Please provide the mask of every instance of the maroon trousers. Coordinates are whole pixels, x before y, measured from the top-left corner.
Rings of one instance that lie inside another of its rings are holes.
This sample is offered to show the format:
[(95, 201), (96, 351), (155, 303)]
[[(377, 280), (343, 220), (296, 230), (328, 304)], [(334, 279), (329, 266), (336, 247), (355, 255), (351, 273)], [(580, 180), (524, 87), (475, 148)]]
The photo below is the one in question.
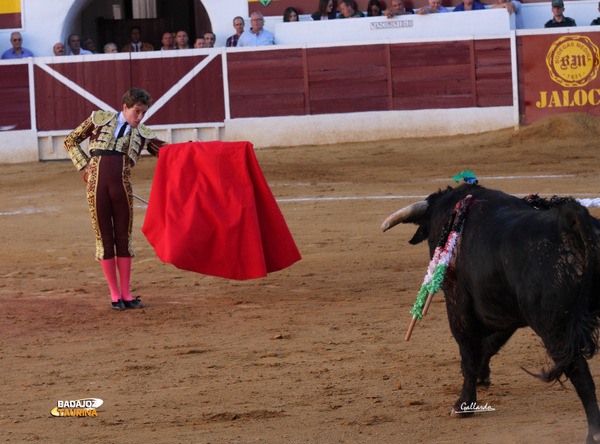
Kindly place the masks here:
[(132, 189), (130, 181), (130, 166), (128, 158), (123, 155), (104, 155), (91, 158), (88, 167), (87, 199), (96, 238), (96, 260), (110, 259), (116, 256), (121, 257), (132, 257), (134, 253), (132, 246), (132, 230), (133, 216)]

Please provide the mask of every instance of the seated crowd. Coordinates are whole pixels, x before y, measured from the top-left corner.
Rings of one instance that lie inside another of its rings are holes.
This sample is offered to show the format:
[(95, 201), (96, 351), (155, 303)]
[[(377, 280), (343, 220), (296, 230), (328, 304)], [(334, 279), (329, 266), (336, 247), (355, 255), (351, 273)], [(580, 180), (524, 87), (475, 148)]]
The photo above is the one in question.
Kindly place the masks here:
[[(451, 12), (442, 5), (442, 0), (428, 0), (428, 5), (415, 10), (404, 7), (404, 0), (390, 0), (388, 5), (379, 0), (369, 0), (366, 13), (356, 10), (352, 0), (339, 0), (336, 8), (335, 0), (318, 0), (318, 8), (309, 18), (313, 20), (326, 20), (383, 16), (390, 18), (401, 15), (443, 13)], [(155, 49), (153, 45), (142, 40), (142, 29), (138, 26), (134, 26), (130, 29), (129, 42), (121, 48), (120, 52), (160, 51), (195, 48), (209, 48), (214, 47), (216, 39), (215, 33), (209, 31), (200, 36), (190, 45), (188, 31), (166, 32), (162, 36), (160, 49)], [(234, 34), (227, 38), (226, 47), (262, 46), (275, 44), (274, 34), (264, 28), (264, 16), (259, 12), (253, 12), (250, 17), (250, 30), (246, 31), (243, 17), (238, 16), (233, 19)], [(90, 37), (81, 38), (76, 34), (70, 34), (66, 47), (61, 41), (53, 45), (54, 56), (73, 55), (87, 55), (97, 53), (94, 40)], [(544, 28), (577, 26), (574, 19), (564, 16), (565, 6), (563, 0), (552, 0), (551, 5), (553, 17), (545, 23)], [(11, 48), (2, 53), (2, 59), (13, 59), (34, 57), (33, 52), (22, 46), (22, 35), (18, 32), (12, 32), (10, 38)], [(499, 0), (489, 8), (504, 8), (510, 14), (515, 14), (516, 28), (522, 28), (521, 5), (520, 0)], [(486, 9), (485, 5), (476, 0), (464, 0), (451, 11), (455, 12)], [(297, 22), (300, 18), (297, 8), (287, 7), (283, 15), (283, 22)], [(119, 53), (117, 44), (111, 42), (104, 45), (103, 53)], [(593, 20), (589, 25), (600, 25), (600, 17)], [(597, 9), (600, 11), (600, 1)]]

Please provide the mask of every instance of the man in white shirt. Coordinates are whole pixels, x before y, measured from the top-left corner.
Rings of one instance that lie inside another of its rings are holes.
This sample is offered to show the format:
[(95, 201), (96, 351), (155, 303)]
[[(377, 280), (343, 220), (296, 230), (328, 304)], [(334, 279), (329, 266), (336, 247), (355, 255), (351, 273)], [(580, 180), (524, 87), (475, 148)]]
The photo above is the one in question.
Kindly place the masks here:
[(71, 51), (70, 52), (71, 55), (90, 55), (93, 53), (92, 52), (81, 48), (81, 42), (80, 37), (76, 34), (71, 34), (68, 38), (68, 45)]
[(251, 30), (243, 32), (238, 41), (237, 47), (252, 46), (274, 45), (274, 35), (270, 32), (264, 29), (263, 30), (264, 22), (264, 16), (259, 12), (255, 12), (251, 14)]
[(423, 7), (416, 11), (416, 14), (424, 15), (434, 13), (444, 13), (449, 12), (448, 9), (443, 6), (442, 5), (442, 0), (429, 0), (428, 5)]

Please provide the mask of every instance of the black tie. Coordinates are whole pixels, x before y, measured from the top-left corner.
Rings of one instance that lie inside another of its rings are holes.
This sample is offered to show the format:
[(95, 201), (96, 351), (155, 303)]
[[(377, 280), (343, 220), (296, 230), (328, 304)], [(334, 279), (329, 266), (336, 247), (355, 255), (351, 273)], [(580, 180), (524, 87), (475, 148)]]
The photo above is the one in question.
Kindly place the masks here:
[(117, 139), (121, 138), (123, 136), (128, 125), (127, 123), (125, 124), (123, 124), (119, 131), (118, 136), (117, 134)]

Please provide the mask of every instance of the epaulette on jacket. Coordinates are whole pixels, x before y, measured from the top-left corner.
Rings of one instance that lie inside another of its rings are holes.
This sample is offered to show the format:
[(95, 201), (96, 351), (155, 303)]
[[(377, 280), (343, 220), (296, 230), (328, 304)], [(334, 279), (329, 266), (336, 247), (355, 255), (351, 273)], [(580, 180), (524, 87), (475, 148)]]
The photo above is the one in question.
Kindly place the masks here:
[(154, 131), (142, 124), (139, 124), (137, 128), (140, 133), (141, 136), (146, 139), (152, 139), (156, 138)]
[(92, 119), (94, 124), (98, 126), (101, 126), (107, 124), (112, 118), (116, 116), (117, 113), (109, 111), (96, 111), (92, 113)]

